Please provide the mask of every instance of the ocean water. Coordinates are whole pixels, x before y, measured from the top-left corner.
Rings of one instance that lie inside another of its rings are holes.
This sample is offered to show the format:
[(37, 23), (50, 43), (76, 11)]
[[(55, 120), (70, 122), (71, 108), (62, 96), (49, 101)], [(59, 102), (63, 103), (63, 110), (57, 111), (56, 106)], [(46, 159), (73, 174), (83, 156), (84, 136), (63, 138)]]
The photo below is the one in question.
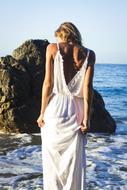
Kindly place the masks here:
[[(127, 190), (127, 65), (117, 64), (96, 64), (95, 67), (94, 84), (94, 88), (100, 92), (104, 99), (106, 108), (111, 114), (114, 118), (117, 124), (117, 128), (116, 133), (111, 135), (94, 133), (96, 134), (89, 133), (87, 136), (88, 138), (88, 142), (86, 146), (87, 164), (87, 190)], [(43, 180), (41, 156), (41, 141), (40, 134), (10, 134), (12, 135), (1, 134), (0, 137), (0, 190), (43, 190)]]

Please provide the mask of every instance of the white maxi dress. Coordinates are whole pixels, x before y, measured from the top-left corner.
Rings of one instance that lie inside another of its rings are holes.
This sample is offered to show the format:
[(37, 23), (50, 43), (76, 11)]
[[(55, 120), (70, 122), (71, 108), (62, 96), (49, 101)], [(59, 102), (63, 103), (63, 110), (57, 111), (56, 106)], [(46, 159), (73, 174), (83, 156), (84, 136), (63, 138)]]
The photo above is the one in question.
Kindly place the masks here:
[(58, 44), (58, 50), (54, 62), (54, 85), (50, 100), (47, 106), (45, 111), (44, 116), (45, 125), (41, 128), (42, 148), (42, 153), (43, 175), (43, 190), (86, 190), (86, 180), (85, 182), (86, 174), (86, 163), (85, 146), (87, 143), (87, 139), (86, 135), (83, 135), (80, 129), (84, 114), (83, 95), (83, 83), (84, 77), (88, 62), (89, 50), (88, 48), (87, 56), (81, 68), (80, 69), (68, 84), (66, 84), (64, 73), (63, 59)]

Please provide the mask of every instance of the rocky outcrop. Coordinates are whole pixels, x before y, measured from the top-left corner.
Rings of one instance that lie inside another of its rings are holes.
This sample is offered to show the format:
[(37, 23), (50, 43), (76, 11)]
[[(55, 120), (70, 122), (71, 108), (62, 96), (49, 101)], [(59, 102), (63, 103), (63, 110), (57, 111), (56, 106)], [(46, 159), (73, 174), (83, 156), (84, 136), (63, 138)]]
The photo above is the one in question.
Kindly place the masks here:
[(94, 89), (93, 103), (92, 106), (91, 120), (90, 124), (91, 122), (90, 132), (98, 132), (107, 133), (111, 133), (115, 132), (116, 128), (116, 124), (115, 121), (107, 110), (106, 110), (104, 101), (100, 93), (98, 92)]
[(45, 65), (45, 54), (46, 48), (49, 43), (47, 40), (30, 40), (27, 41), (13, 52), (13, 56), (8, 56), (0, 58), (0, 130), (4, 131), (15, 132), (24, 132), (28, 133), (35, 132), (39, 132), (36, 121), (40, 111), (41, 90), (44, 77)]
[[(47, 40), (28, 40), (18, 48), (14, 50), (12, 56), (8, 56), (0, 58), (0, 131), (11, 132), (21, 132), (32, 133), (41, 131), (38, 129), (36, 121), (39, 115), (41, 103), (41, 91), (44, 78), (45, 64), (45, 54), (46, 48), (49, 43)], [(94, 89), (94, 97), (92, 109), (91, 126), (90, 132), (106, 132), (110, 133), (114, 132), (116, 127), (115, 122), (111, 116), (105, 108), (104, 102), (101, 95)]]

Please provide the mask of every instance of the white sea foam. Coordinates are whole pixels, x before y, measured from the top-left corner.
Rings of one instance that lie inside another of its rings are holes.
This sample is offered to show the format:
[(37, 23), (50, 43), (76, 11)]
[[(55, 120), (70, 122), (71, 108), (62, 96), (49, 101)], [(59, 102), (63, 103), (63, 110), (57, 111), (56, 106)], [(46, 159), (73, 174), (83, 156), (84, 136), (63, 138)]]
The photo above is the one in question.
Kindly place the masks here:
[[(41, 139), (40, 134), (30, 135), (26, 134), (22, 134), (16, 135), (4, 135), (0, 136), (1, 149), (0, 160), (0, 189), (15, 190), (42, 190), (43, 182), (42, 170), (41, 145)], [(127, 145), (126, 138), (127, 140), (127, 135), (110, 135), (110, 136), (102, 134), (88, 134), (88, 142), (86, 147), (87, 163), (87, 184), (88, 190), (97, 190), (95, 189), (102, 190), (107, 190), (112, 189), (112, 185), (114, 190), (119, 190), (126, 189), (127, 179), (127, 169), (126, 165), (127, 155)]]

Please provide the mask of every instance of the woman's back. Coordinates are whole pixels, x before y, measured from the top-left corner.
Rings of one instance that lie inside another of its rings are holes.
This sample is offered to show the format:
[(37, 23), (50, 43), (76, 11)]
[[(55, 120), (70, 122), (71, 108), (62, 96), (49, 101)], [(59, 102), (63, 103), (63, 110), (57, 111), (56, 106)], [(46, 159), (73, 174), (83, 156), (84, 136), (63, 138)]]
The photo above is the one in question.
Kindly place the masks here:
[(83, 47), (83, 46), (76, 45), (62, 42), (62, 43), (57, 44), (53, 44), (53, 56), (54, 60), (57, 53), (58, 49), (58, 47), (63, 60), (63, 67), (65, 79), (67, 84), (68, 84), (78, 71), (79, 71), (86, 59), (88, 51), (88, 49)]
[(53, 61), (54, 69), (54, 74), (52, 73), (54, 75), (53, 86), (53, 93), (58, 94), (58, 93), (75, 96), (79, 97), (83, 97), (83, 84), (85, 73), (87, 67), (89, 54), (89, 49), (87, 49), (81, 46), (67, 43), (58, 43), (57, 45), (55, 44), (51, 44), (51, 52), (53, 53), (54, 63)]

